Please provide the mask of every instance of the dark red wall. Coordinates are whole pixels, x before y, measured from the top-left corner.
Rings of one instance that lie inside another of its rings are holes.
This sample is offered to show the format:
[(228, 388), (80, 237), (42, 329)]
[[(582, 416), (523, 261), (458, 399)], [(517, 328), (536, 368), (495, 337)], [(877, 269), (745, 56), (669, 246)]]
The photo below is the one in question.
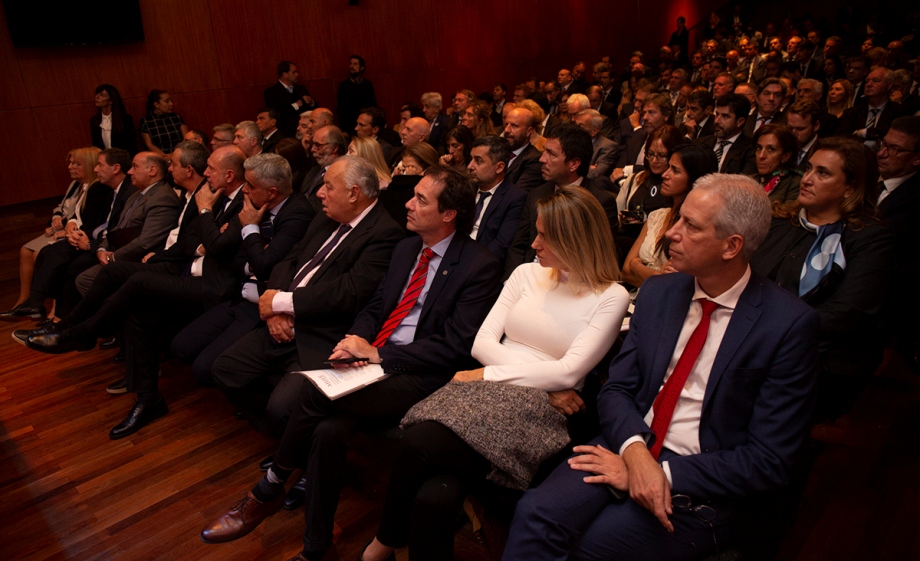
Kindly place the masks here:
[(549, 3), (520, 0), (360, 0), (360, 6), (351, 8), (346, 0), (140, 0), (146, 38), (144, 45), (13, 49), (4, 16), (0, 13), (0, 116), (7, 132), (1, 136), (0, 205), (61, 195), (68, 180), (63, 158), (71, 148), (90, 145), (88, 120), (93, 112), (93, 90), (99, 83), (112, 83), (120, 90), (135, 121), (142, 116), (145, 96), (153, 88), (167, 89), (189, 126), (210, 131), (215, 124), (252, 118), (262, 103), (262, 90), (276, 80), (274, 67), (281, 58), (297, 62), (302, 80), (322, 105), (334, 105), (334, 86), (345, 77), (350, 53), (360, 53), (368, 61), (367, 77), (375, 83), (378, 100), (392, 120), (401, 102), (418, 99), (422, 91), (440, 91), (447, 101), (459, 87), (482, 92), (499, 80), (511, 86), (534, 74), (544, 80), (580, 59), (590, 63), (610, 54), (619, 69), (635, 47), (652, 53), (667, 40), (678, 14), (686, 14), (691, 25), (706, 15), (690, 0), (657, 0), (624, 3), (607, 0), (565, 0)]

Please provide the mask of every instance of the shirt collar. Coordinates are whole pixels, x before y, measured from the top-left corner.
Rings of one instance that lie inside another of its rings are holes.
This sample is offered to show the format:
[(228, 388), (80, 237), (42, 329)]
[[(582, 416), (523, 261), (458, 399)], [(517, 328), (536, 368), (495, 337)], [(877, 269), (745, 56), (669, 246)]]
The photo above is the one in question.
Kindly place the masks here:
[(707, 299), (714, 302), (720, 306), (727, 309), (734, 310), (739, 300), (751, 277), (751, 269), (749, 265), (742, 276), (732, 287), (715, 298), (711, 297), (701, 288), (696, 279), (694, 281), (695, 290), (692, 300)]
[[(430, 247), (434, 254), (442, 259), (453, 238), (457, 231), (454, 231), (445, 238), (439, 242)], [(423, 249), (427, 247), (423, 242)]]

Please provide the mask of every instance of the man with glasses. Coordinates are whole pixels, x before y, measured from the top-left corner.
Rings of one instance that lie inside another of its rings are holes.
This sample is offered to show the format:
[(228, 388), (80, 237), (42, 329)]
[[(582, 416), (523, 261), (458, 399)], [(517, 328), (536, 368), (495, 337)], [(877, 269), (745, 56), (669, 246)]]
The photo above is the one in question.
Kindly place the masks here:
[(675, 273), (650, 277), (643, 286), (624, 345), (610, 367), (610, 378), (597, 397), (602, 434), (588, 445), (573, 448), (577, 455), (559, 467), (540, 486), (527, 492), (518, 504), (503, 560), (581, 559), (702, 559), (727, 547), (740, 547), (744, 556), (771, 558), (771, 526), (783, 517), (767, 515), (778, 510), (808, 433), (817, 363), (818, 315), (807, 304), (769, 281), (752, 274), (748, 260), (766, 236), (771, 221), (770, 202), (756, 181), (742, 176), (713, 174), (698, 180), (684, 201), (679, 221), (666, 232)]
[(225, 123), (215, 126), (213, 129), (213, 134), (210, 143), (210, 147), (212, 152), (222, 147), (232, 145), (234, 138), (235, 126), (229, 123)]

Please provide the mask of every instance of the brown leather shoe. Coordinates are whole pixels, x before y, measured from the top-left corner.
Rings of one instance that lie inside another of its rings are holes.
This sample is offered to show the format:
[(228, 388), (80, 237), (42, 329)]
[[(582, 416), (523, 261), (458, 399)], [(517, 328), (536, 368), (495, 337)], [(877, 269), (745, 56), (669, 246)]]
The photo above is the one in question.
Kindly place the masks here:
[(205, 543), (222, 543), (232, 541), (245, 536), (258, 526), (262, 521), (276, 512), (282, 507), (285, 497), (283, 493), (270, 503), (261, 503), (250, 493), (201, 531), (200, 536)]

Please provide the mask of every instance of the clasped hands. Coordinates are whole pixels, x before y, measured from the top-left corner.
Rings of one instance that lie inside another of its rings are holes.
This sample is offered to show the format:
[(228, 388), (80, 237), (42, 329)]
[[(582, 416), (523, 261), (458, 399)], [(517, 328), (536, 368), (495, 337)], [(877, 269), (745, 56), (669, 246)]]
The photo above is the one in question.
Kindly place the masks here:
[(626, 448), (622, 457), (599, 445), (584, 445), (574, 447), (573, 451), (578, 455), (569, 459), (568, 464), (573, 469), (594, 474), (583, 478), (586, 483), (609, 485), (618, 490), (629, 492), (630, 498), (651, 512), (670, 533), (674, 531), (673, 525), (668, 517), (672, 512), (670, 485), (663, 469), (652, 456), (644, 442), (635, 442)]

